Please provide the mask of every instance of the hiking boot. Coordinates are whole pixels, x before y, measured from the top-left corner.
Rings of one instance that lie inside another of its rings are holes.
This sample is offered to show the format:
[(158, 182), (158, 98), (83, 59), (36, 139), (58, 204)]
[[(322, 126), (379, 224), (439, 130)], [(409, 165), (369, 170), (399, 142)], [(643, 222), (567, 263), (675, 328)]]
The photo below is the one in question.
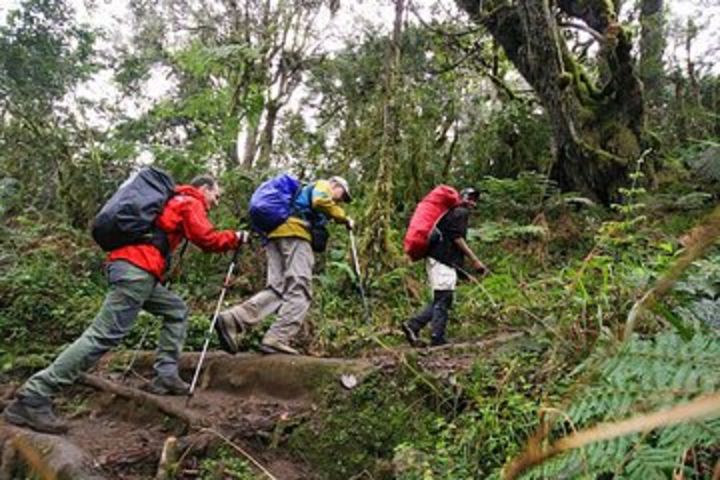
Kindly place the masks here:
[(218, 338), (221, 349), (228, 353), (233, 354), (237, 353), (239, 349), (239, 345), (238, 344), (244, 333), (242, 326), (237, 323), (231, 316), (220, 313), (215, 324), (215, 329), (218, 335)]
[(66, 422), (56, 416), (53, 411), (51, 402), (45, 398), (32, 399), (19, 397), (4, 409), (2, 416), (6, 421), (12, 424), (23, 427), (27, 427), (39, 432), (58, 434), (66, 433), (69, 428)]
[(279, 340), (277, 337), (271, 336), (266, 336), (263, 340), (260, 347), (261, 352), (269, 354), (279, 353), (284, 354), (295, 355), (299, 355), (300, 352)]
[(448, 343), (444, 337), (432, 337), (431, 339), (430, 346), (432, 347), (436, 347), (445, 345)]
[(172, 376), (168, 375), (166, 376), (156, 376), (153, 380), (142, 387), (146, 391), (158, 395), (187, 395), (189, 392), (189, 384), (185, 382), (177, 375)]
[(401, 328), (410, 346), (414, 347), (418, 346), (419, 342), (418, 332), (410, 327), (409, 323), (405, 322), (401, 324)]

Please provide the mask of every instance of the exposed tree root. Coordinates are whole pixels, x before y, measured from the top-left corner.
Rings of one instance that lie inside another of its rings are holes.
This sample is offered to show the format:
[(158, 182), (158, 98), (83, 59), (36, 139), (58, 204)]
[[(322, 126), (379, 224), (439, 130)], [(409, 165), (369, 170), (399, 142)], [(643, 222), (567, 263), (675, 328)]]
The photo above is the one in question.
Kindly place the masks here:
[(203, 418), (191, 411), (164, 401), (160, 398), (133, 388), (121, 385), (91, 374), (83, 374), (80, 378), (80, 382), (91, 387), (117, 395), (124, 398), (153, 406), (162, 412), (172, 417), (182, 420), (189, 427), (199, 427), (205, 424)]
[(509, 342), (524, 336), (525, 332), (515, 332), (513, 333), (502, 334), (492, 338), (475, 341), (456, 343), (450, 343), (436, 347), (432, 347), (432, 350), (437, 351), (467, 351), (487, 348), (489, 346), (501, 343)]
[[(340, 378), (349, 376), (360, 381), (379, 367), (378, 362), (392, 366), (403, 360), (402, 350), (384, 350), (371, 358), (347, 360), (301, 356), (240, 354), (235, 356), (214, 352), (207, 357), (200, 383), (202, 398), (188, 408), (183, 399), (152, 395), (129, 385), (120, 384), (97, 375), (83, 374), (79, 383), (127, 401), (115, 404), (121, 419), (104, 418), (94, 420), (84, 428), (79, 426), (70, 436), (77, 445), (63, 437), (42, 434), (14, 427), (0, 427), (0, 480), (16, 478), (23, 465), (32, 465), (42, 478), (98, 479), (103, 477), (96, 473), (101, 468), (107, 472), (147, 471), (151, 467), (156, 478), (172, 478), (191, 456), (201, 458), (225, 442), (245, 457), (270, 479), (273, 474), (263, 465), (267, 460), (235, 443), (238, 439), (262, 437), (276, 447), (289, 424), (294, 424), (329, 387), (342, 388)], [(503, 333), (488, 340), (462, 343), (421, 351), (434, 358), (433, 351), (466, 350), (470, 352), (520, 337), (522, 333)], [(187, 435), (169, 441), (151, 418), (159, 411), (182, 424)], [(184, 377), (189, 377), (197, 364), (198, 354), (183, 354), (179, 367)], [(135, 363), (135, 368), (150, 371), (154, 358), (152, 353), (140, 352)], [(126, 363), (123, 354), (106, 357), (99, 366), (101, 370)], [(110, 440), (115, 434), (134, 439), (121, 445)], [(88, 435), (109, 435), (98, 445), (91, 440), (87, 443)], [(238, 396), (257, 403), (253, 406), (237, 401)], [(131, 434), (134, 425), (139, 426), (146, 434)], [(436, 357), (443, 360), (448, 354), (443, 351)], [(271, 471), (279, 467), (270, 463)]]
[(123, 446), (123, 448), (101, 457), (100, 462), (103, 466), (113, 469), (121, 468), (147, 462), (156, 462), (159, 455), (157, 449), (150, 446), (144, 447), (134, 447)]
[[(352, 360), (283, 355), (262, 355), (243, 353), (232, 356), (221, 352), (209, 352), (206, 357), (199, 385), (203, 389), (214, 389), (240, 395), (251, 395), (274, 398), (281, 400), (311, 400), (320, 398), (327, 385), (338, 384), (342, 374), (353, 374), (362, 379), (374, 369), (371, 363), (361, 359)], [(186, 378), (190, 378), (199, 358), (197, 353), (191, 352), (182, 355), (179, 365), (180, 372)], [(136, 355), (135, 368), (141, 371), (150, 370), (154, 362), (154, 352), (141, 352)], [(128, 353), (120, 353), (103, 358), (101, 367), (110, 364), (124, 365), (127, 361)]]

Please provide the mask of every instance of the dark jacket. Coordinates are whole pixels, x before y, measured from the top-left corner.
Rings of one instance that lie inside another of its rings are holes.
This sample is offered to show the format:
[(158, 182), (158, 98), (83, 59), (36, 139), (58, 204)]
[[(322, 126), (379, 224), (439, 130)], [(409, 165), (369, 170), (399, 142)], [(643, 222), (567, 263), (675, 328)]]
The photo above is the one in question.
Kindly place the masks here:
[(461, 238), (465, 239), (467, 237), (468, 223), (470, 211), (467, 207), (459, 206), (449, 210), (441, 219), (431, 234), (428, 256), (438, 261), (454, 268), (463, 268), (464, 255), (462, 251), (455, 243), (456, 239)]

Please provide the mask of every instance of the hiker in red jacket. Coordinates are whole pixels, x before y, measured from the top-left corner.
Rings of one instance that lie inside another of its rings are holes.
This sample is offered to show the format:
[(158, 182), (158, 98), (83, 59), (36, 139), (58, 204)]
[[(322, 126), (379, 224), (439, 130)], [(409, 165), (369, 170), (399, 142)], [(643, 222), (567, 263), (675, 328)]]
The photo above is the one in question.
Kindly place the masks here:
[[(186, 336), (188, 308), (182, 299), (162, 284), (167, 261), (157, 246), (149, 244), (134, 244), (118, 248), (108, 254), (106, 272), (110, 288), (99, 312), (92, 323), (78, 339), (61, 353), (50, 366), (32, 376), (18, 391), (15, 399), (3, 412), (4, 419), (11, 423), (50, 433), (62, 433), (68, 430), (67, 424), (55, 416), (52, 407), (52, 397), (63, 387), (73, 384), (80, 374), (92, 367), (103, 354), (120, 343), (129, 331), (141, 309), (162, 317), (163, 322), (159, 338), (155, 365), (156, 377), (144, 388), (152, 393), (164, 395), (181, 395), (187, 393), (189, 386), (179, 377), (177, 364)], [(155, 221), (155, 226), (165, 233), (171, 253), (185, 237), (204, 251), (221, 252), (235, 249), (249, 237), (246, 231), (216, 231), (207, 216), (207, 211), (218, 203), (221, 191), (215, 179), (207, 174), (192, 179), (190, 185), (177, 186), (176, 193), (167, 203)]]

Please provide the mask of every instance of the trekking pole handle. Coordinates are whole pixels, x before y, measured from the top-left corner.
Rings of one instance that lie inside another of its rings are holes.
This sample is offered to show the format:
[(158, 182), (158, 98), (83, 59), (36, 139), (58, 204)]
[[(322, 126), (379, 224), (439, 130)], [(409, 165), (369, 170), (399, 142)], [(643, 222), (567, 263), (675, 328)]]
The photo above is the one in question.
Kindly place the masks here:
[(231, 261), (231, 263), (226, 274), (223, 284), (224, 288), (226, 288), (229, 286), (232, 275), (236, 266), (238, 262), (239, 254), (241, 249), (241, 245), (238, 246), (234, 251)]

